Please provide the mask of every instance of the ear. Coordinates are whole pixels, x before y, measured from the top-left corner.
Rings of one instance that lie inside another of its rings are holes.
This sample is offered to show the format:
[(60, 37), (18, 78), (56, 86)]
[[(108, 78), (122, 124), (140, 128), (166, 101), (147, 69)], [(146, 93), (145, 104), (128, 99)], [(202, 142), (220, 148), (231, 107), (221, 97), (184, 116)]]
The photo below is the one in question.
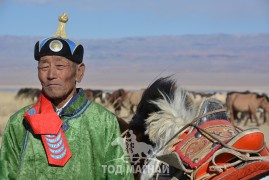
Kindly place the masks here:
[(81, 63), (77, 65), (76, 80), (76, 82), (80, 83), (84, 75), (85, 69), (85, 64), (83, 63)]

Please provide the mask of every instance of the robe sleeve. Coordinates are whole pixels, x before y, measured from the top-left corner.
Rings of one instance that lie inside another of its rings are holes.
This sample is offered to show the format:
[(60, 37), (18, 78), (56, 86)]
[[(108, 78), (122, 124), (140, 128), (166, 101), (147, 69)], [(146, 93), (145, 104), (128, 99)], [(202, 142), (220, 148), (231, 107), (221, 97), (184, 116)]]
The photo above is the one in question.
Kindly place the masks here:
[(0, 156), (0, 179), (6, 179), (10, 180), (12, 179), (16, 179), (18, 175), (19, 163), (20, 151), (17, 145), (16, 140), (15, 133), (12, 125), (9, 120), (9, 122), (5, 129), (4, 134), (2, 138), (2, 142)]
[(109, 121), (113, 122), (110, 127), (108, 133), (108, 141), (107, 145), (105, 149), (106, 159), (108, 163), (107, 165), (106, 174), (107, 179), (114, 179), (121, 180), (119, 179), (126, 180), (130, 180), (134, 179), (129, 159), (127, 155), (126, 149), (124, 149), (120, 146), (113, 146), (111, 145), (114, 140), (118, 138), (121, 138), (119, 124), (115, 116), (111, 116)]

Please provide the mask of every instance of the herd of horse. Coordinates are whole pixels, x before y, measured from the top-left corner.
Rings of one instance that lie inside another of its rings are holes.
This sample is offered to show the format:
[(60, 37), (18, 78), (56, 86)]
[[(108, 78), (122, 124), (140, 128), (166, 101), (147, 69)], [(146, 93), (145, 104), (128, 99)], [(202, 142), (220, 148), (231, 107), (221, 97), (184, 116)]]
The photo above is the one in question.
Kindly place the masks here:
[[(266, 94), (260, 94), (252, 92), (237, 92), (204, 94), (188, 91), (177, 86), (176, 81), (167, 76), (156, 80), (145, 89), (137, 91), (125, 91), (123, 88), (112, 92), (105, 92), (101, 90), (96, 90), (86, 89), (85, 92), (89, 99), (100, 103), (106, 107), (111, 106), (118, 119), (122, 134), (122, 140), (116, 141), (111, 145), (116, 145), (120, 142), (125, 142), (124, 148), (128, 151), (127, 157), (130, 160), (133, 170), (136, 179), (247, 179), (258, 179), (269, 176), (269, 149), (266, 145), (264, 138), (264, 134), (257, 128), (245, 130), (238, 128), (235, 124), (234, 119), (248, 115), (245, 125), (250, 118), (254, 117), (258, 127), (259, 123), (257, 111), (262, 112), (264, 119), (266, 123), (266, 114), (269, 110), (269, 102)], [(126, 120), (118, 115), (122, 109), (128, 109), (131, 117), (130, 120)], [(25, 97), (31, 97), (31, 95), (23, 95), (19, 90), (16, 98)], [(23, 93), (28, 92), (24, 88)]]
[[(261, 94), (254, 92), (247, 91), (243, 92), (232, 91), (225, 93), (226, 92), (204, 93), (192, 91), (188, 91), (190, 97), (194, 99), (197, 103), (201, 102), (203, 98), (213, 98), (219, 100), (227, 110), (229, 117), (230, 121), (234, 123), (243, 121), (246, 126), (249, 120), (252, 122), (255, 121), (258, 127), (261, 123), (266, 123), (269, 110), (269, 98), (265, 93)], [(139, 103), (142, 97), (143, 93), (145, 89), (134, 91), (128, 91), (122, 88), (111, 92), (101, 90), (85, 89), (84, 91), (87, 96), (90, 100), (95, 101), (101, 104), (111, 111), (120, 118), (127, 119), (128, 122), (134, 114)], [(22, 88), (17, 92), (16, 99), (29, 99), (33, 101), (33, 102), (37, 100), (40, 94), (41, 90), (36, 88)], [(126, 112), (125, 114), (121, 114), (122, 111)]]
[[(265, 94), (260, 94), (256, 92), (244, 91), (246, 92), (239, 92), (233, 91), (226, 93), (204, 93), (189, 91), (190, 96), (198, 103), (202, 101), (203, 98), (213, 98), (219, 100), (227, 110), (229, 114), (229, 118), (233, 123), (236, 118), (239, 122), (243, 120), (245, 121), (244, 125), (247, 125), (248, 121), (254, 119), (257, 125), (260, 126), (259, 119), (263, 119), (263, 123), (265, 123), (267, 118), (267, 112), (269, 112), (269, 97)], [(142, 97), (144, 90), (132, 91), (127, 91), (123, 89), (119, 89), (112, 92), (111, 93), (100, 90), (85, 89), (86, 94), (93, 91), (94, 96), (88, 96), (90, 100), (95, 100), (100, 103), (106, 107), (112, 107), (109, 109), (118, 116), (122, 117), (120, 114), (121, 110), (126, 110), (128, 113), (128, 117), (132, 117), (135, 113), (135, 111)], [(99, 92), (95, 94), (94, 92)]]

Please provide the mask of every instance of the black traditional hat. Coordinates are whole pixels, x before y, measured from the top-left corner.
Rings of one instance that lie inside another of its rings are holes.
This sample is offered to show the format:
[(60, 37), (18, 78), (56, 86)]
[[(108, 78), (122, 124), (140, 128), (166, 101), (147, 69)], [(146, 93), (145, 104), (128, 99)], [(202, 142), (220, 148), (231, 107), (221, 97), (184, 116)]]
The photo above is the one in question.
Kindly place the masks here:
[(41, 41), (38, 41), (35, 45), (35, 49), (34, 56), (37, 61), (39, 61), (42, 56), (51, 55), (56, 55), (65, 57), (74, 62), (78, 63), (78, 64), (82, 62), (83, 60), (83, 56), (84, 50), (82, 45), (78, 44), (76, 44), (67, 37), (65, 29), (66, 22), (68, 21), (68, 17), (66, 13), (62, 14), (64, 15), (59, 16), (59, 25), (57, 31), (52, 37), (46, 38)]

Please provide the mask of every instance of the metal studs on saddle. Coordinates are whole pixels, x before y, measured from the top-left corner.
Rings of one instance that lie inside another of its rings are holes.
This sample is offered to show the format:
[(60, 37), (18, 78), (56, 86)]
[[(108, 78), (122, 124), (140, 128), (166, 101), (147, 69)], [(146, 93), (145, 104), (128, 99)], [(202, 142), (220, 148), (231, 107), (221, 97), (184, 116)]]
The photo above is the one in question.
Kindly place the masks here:
[[(219, 101), (215, 99), (210, 98), (206, 98), (201, 102), (197, 117), (203, 116), (204, 115), (210, 112), (215, 111), (220, 109), (224, 109), (224, 108), (223, 104)], [(213, 120), (220, 119), (224, 120), (228, 120), (227, 113), (224, 111), (220, 111), (222, 112), (217, 112), (210, 114), (207, 115), (201, 118), (197, 121), (197, 125), (199, 126), (205, 123), (206, 122)]]

